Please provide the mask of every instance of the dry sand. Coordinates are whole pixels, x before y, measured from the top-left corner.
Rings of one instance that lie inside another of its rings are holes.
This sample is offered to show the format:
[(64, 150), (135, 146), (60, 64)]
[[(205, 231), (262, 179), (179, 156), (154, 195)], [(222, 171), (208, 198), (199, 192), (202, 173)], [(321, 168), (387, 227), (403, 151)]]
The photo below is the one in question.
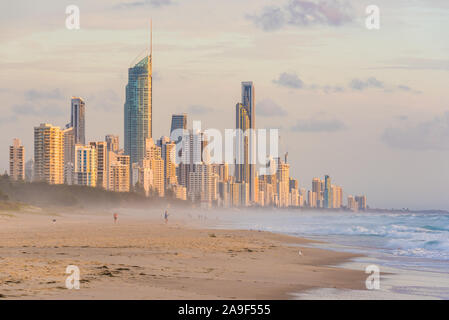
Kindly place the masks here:
[[(363, 272), (345, 269), (334, 266), (353, 258), (353, 254), (303, 247), (310, 240), (257, 231), (209, 230), (199, 222), (194, 223), (184, 218), (170, 219), (168, 225), (164, 224), (159, 212), (145, 217), (127, 214), (121, 209), (118, 224), (114, 224), (111, 213), (84, 214), (68, 213), (52, 216), (44, 212), (0, 215), (0, 298), (5, 299), (289, 299), (294, 297), (290, 293), (316, 288), (363, 289), (366, 276)], [(79, 290), (65, 288), (66, 270), (67, 265), (77, 265), (81, 271), (81, 281)]]

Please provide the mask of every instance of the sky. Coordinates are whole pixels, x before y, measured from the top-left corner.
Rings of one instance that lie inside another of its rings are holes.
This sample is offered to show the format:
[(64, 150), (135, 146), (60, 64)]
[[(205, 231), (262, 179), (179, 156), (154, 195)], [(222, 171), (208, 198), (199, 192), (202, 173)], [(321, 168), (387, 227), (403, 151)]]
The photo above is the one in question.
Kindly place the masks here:
[[(240, 81), (254, 81), (256, 96), (256, 124), (258, 128), (280, 128), (280, 153), (288, 151), (291, 175), (298, 180), (301, 187), (310, 188), (312, 178), (330, 174), (333, 183), (342, 186), (345, 194), (366, 194), (371, 208), (449, 209), (449, 92), (449, 2), (445, 0), (277, 0), (163, 0), (29, 1), (1, 1), (0, 9), (0, 171), (8, 169), (8, 148), (14, 138), (21, 139), (26, 149), (26, 159), (33, 157), (33, 127), (45, 122), (62, 127), (69, 122), (70, 96), (82, 96), (86, 102), (86, 134), (89, 141), (102, 140), (107, 133), (119, 134), (123, 143), (123, 108), (128, 69), (149, 47), (149, 20), (153, 21), (153, 136), (169, 135), (171, 113), (188, 112), (189, 122), (201, 119), (203, 128), (232, 129), (235, 124), (235, 104), (240, 101)], [(365, 26), (368, 5), (377, 5), (380, 10), (380, 30), (370, 30)], [(77, 5), (80, 10), (80, 30), (66, 29), (67, 5)]]

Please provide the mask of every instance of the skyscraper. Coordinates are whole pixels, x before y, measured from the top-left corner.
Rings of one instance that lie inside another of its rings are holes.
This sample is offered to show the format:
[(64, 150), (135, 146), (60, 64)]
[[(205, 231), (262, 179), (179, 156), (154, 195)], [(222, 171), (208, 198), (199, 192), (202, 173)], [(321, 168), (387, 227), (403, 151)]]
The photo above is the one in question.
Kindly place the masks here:
[(128, 83), (126, 87), (126, 101), (124, 105), (124, 120), (125, 154), (129, 155), (131, 164), (136, 163), (143, 159), (145, 155), (145, 145), (146, 139), (152, 137), (152, 49), (150, 44), (150, 51), (148, 55), (143, 58), (136, 64), (132, 67), (128, 69)]
[(162, 148), (155, 144), (152, 138), (148, 138), (146, 141), (146, 154), (143, 160), (149, 162), (149, 166), (152, 172), (152, 189), (161, 197), (163, 197), (165, 193), (164, 168), (164, 161), (162, 158), (161, 150)]
[(70, 126), (69, 123), (63, 131), (62, 130), (64, 142), (64, 183), (71, 185), (73, 184), (73, 175), (75, 159), (75, 128)]
[(250, 128), (256, 129), (255, 128), (255, 91), (254, 87), (253, 82), (242, 82), (241, 87), (242, 85), (242, 90), (241, 95), (242, 93), (241, 103), (247, 108), (250, 121)]
[(167, 188), (172, 185), (177, 184), (176, 167), (175, 156), (176, 150), (176, 146), (175, 142), (171, 141), (166, 141), (161, 144), (161, 148), (162, 158), (164, 161), (164, 167), (165, 187)]
[(74, 184), (79, 185), (95, 187), (97, 182), (97, 150), (93, 144), (87, 146), (79, 144), (75, 146), (75, 152), (74, 175)]
[(353, 211), (357, 211), (358, 210), (357, 203), (352, 195), (348, 195), (347, 200), (347, 208)]
[[(255, 92), (253, 82), (241, 82), (241, 105), (246, 109), (246, 113), (248, 118), (249, 125), (247, 129), (251, 129), (255, 130), (256, 128), (255, 117), (256, 119), (255, 110)], [(244, 181), (249, 184), (249, 197), (250, 201), (254, 202), (256, 198), (256, 191), (255, 180), (256, 176), (255, 157), (255, 137), (253, 133), (248, 136), (248, 162), (247, 162), (249, 174), (248, 175), (248, 181)], [(239, 127), (239, 122), (237, 119), (236, 129), (244, 129)], [(238, 120), (240, 111), (235, 113)], [(239, 110), (237, 106), (235, 111)]]
[(71, 102), (71, 118), (70, 127), (73, 127), (74, 129), (75, 144), (85, 144), (85, 103), (82, 98), (78, 97), (72, 97)]
[(113, 152), (109, 151), (108, 160), (109, 161), (108, 168), (108, 190), (119, 192), (129, 192), (130, 188), (130, 164), (128, 155), (117, 154)]
[(288, 205), (289, 189), (289, 173), (290, 165), (282, 161), (281, 159), (277, 158), (277, 171), (276, 175), (277, 181), (277, 191), (279, 199), (279, 204), (277, 204), (281, 207), (287, 207)]
[(117, 135), (109, 134), (105, 136), (105, 140), (107, 145), (107, 151), (118, 152), (119, 150), (119, 136)]
[(218, 164), (218, 172), (220, 180), (226, 182), (229, 180), (229, 168), (228, 163)]
[(15, 181), (21, 180), (21, 181), (25, 180), (25, 149), (23, 145), (21, 145), (21, 141), (18, 139), (13, 139), (13, 145), (10, 146), (10, 154), (9, 158), (10, 170), (10, 178)]
[(190, 172), (195, 171), (195, 166), (202, 163), (201, 159), (202, 157), (202, 136), (201, 132), (197, 131), (190, 130), (185, 132), (180, 142), (182, 146), (182, 152), (178, 169), (178, 183), (184, 186), (188, 189), (189, 177)]
[(341, 208), (343, 205), (343, 190), (341, 186), (336, 186), (336, 199), (334, 200), (336, 204), (336, 208)]
[(187, 114), (183, 113), (185, 114), (173, 114), (172, 116), (170, 134), (175, 130), (178, 129), (187, 129)]
[(97, 161), (96, 166), (97, 178), (96, 185), (103, 188), (103, 189), (107, 189), (107, 151), (107, 142), (103, 141), (100, 141), (96, 142), (90, 142), (90, 146), (94, 147), (96, 150), (96, 159)]
[(337, 186), (332, 184), (331, 187), (331, 195), (332, 201), (329, 202), (329, 207), (332, 208), (337, 208), (338, 191)]
[(211, 165), (202, 163), (195, 165), (195, 171), (189, 172), (188, 185), (187, 192), (188, 190), (188, 197), (193, 201), (201, 201), (201, 204), (205, 206), (210, 206), (212, 201), (215, 197), (216, 190), (214, 184), (215, 183)]
[(332, 206), (332, 197), (331, 182), (331, 178), (327, 175), (325, 175), (324, 194), (324, 208), (331, 208)]
[(41, 124), (40, 126), (34, 128), (34, 148), (35, 168), (34, 172), (36, 181), (45, 181), (50, 184), (64, 184), (64, 150), (63, 133), (61, 129), (50, 124)]
[(312, 193), (314, 194), (312, 199), (315, 201), (312, 205), (312, 203), (309, 203), (309, 206), (314, 207), (320, 207), (322, 206), (321, 191), (322, 188), (321, 181), (319, 178), (313, 178), (312, 183)]
[(241, 103), (236, 103), (236, 129), (238, 129), (236, 136), (236, 160), (235, 173), (236, 181), (240, 183), (244, 182), (249, 184), (250, 180), (250, 174), (249, 151), (249, 141), (250, 137), (245, 133), (250, 127), (250, 123), (249, 114), (247, 108)]
[(355, 196), (355, 201), (357, 205), (357, 209), (360, 210), (366, 210), (367, 208), (367, 199), (365, 195), (360, 195), (362, 196)]
[(31, 159), (27, 161), (25, 165), (25, 178), (27, 182), (32, 182), (34, 177), (34, 159)]

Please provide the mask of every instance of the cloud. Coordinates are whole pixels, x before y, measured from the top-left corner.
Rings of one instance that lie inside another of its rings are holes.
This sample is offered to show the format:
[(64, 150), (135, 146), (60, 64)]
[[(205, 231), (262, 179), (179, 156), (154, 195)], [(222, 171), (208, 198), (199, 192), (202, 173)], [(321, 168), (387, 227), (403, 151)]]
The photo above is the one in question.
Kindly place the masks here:
[(13, 116), (1, 117), (0, 118), (0, 124), (9, 124), (17, 121), (17, 119), (18, 119), (16, 115), (11, 115)]
[[(117, 111), (123, 109), (123, 101), (121, 101), (120, 96), (114, 90), (110, 89), (102, 90), (98, 89), (88, 93), (82, 98), (85, 98), (86, 106), (87, 110), (96, 109), (96, 110), (113, 111)], [(70, 101), (67, 107), (70, 108)]]
[(403, 85), (398, 85), (397, 87), (399, 90), (406, 91), (408, 92), (412, 90), (409, 86)]
[(56, 88), (56, 89), (48, 91), (40, 91), (32, 89), (33, 90), (27, 90), (24, 94), (26, 99), (30, 101), (34, 101), (44, 99), (62, 99), (64, 98), (62, 93), (60, 89)]
[(327, 94), (334, 93), (340, 93), (345, 92), (348, 88), (357, 91), (363, 91), (369, 89), (381, 89), (387, 92), (396, 92), (394, 91), (408, 92), (418, 94), (422, 92), (413, 89), (406, 85), (398, 85), (386, 84), (385, 82), (381, 81), (374, 77), (369, 77), (365, 79), (355, 78), (351, 80), (347, 86), (337, 84), (335, 85), (308, 84), (301, 80), (296, 73), (292, 72), (291, 73), (285, 72), (279, 75), (278, 79), (274, 79), (272, 82), (281, 86), (293, 89), (315, 90), (319, 90)]
[(302, 27), (306, 27), (316, 25), (340, 26), (353, 21), (352, 7), (346, 2), (338, 0), (321, 0), (317, 1), (303, 0), (290, 0), (284, 7), (272, 6), (268, 6), (263, 8), (260, 14), (256, 15), (247, 15), (247, 18), (253, 21), (255, 25), (265, 31), (273, 31), (278, 30), (287, 25)]
[(295, 89), (300, 89), (304, 87), (304, 82), (298, 77), (296, 73), (289, 73), (283, 72), (285, 73), (280, 74), (278, 79), (273, 80), (273, 82), (281, 86), (282, 86)]
[(174, 2), (170, 0), (144, 0), (140, 1), (128, 2), (121, 3), (115, 7), (120, 8), (133, 8), (138, 7), (149, 6), (155, 8), (157, 8), (174, 4)]
[(342, 121), (335, 119), (319, 119), (315, 117), (310, 119), (299, 119), (295, 125), (291, 127), (291, 131), (302, 132), (335, 132), (340, 131), (346, 129), (346, 125)]
[(261, 15), (247, 15), (247, 18), (252, 19), (256, 26), (257, 26), (265, 31), (273, 31), (281, 29), (286, 23), (284, 13), (280, 7), (269, 6), (262, 9)]
[(449, 110), (442, 115), (434, 117), (432, 120), (419, 122), (411, 125), (408, 121), (404, 126), (395, 128), (391, 127), (386, 129), (382, 135), (381, 140), (390, 147), (404, 149), (427, 150), (449, 150)]
[(37, 105), (31, 104), (22, 104), (18, 105), (13, 105), (12, 111), (15, 115), (26, 116), (45, 116), (58, 117), (63, 116), (66, 114), (61, 107), (56, 106), (52, 105), (48, 106), (48, 105), (42, 107)]
[(206, 107), (202, 105), (192, 105), (188, 107), (188, 113), (195, 114), (203, 114), (208, 113), (213, 111), (213, 109), (208, 107)]
[(378, 69), (395, 69), (416, 70), (432, 70), (449, 71), (449, 60), (447, 59), (418, 58), (402, 58), (400, 59), (395, 59), (386, 61), (386, 66), (375, 68)]
[(278, 116), (283, 116), (287, 115), (287, 111), (270, 99), (264, 99), (256, 104), (256, 112), (257, 116), (267, 117)]
[(380, 81), (373, 77), (370, 77), (365, 80), (357, 79), (352, 79), (348, 86), (354, 90), (362, 91), (366, 89), (373, 88), (378, 88), (382, 89), (386, 87), (385, 86), (384, 83)]
[(323, 86), (314, 84), (307, 87), (308, 89), (315, 90), (321, 90), (325, 93), (340, 93), (345, 91), (345, 89), (343, 86), (337, 85), (325, 85)]
[(350, 9), (349, 5), (337, 0), (321, 0), (317, 2), (297, 0), (291, 0), (287, 6), (290, 17), (289, 24), (300, 26), (307, 26), (317, 24), (326, 25), (339, 26), (352, 21), (352, 18), (348, 11)]
[(401, 84), (399, 85), (388, 84), (382, 81), (381, 81), (374, 77), (370, 77), (364, 80), (356, 78), (350, 81), (348, 87), (354, 90), (359, 91), (363, 91), (369, 89), (382, 89), (386, 92), (393, 92), (397, 91), (408, 92), (418, 94), (422, 91), (414, 90), (409, 86)]

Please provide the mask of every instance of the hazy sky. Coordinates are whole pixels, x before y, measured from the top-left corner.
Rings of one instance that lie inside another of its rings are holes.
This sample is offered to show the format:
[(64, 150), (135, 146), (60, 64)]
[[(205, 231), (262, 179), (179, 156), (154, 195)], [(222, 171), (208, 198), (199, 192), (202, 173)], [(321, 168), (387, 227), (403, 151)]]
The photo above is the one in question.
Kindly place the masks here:
[[(153, 19), (153, 69), (155, 73), (153, 87), (153, 136), (168, 135), (171, 113), (189, 112), (189, 119), (203, 120), (203, 128), (233, 128), (235, 104), (240, 100), (240, 82), (252, 80), (256, 89), (257, 127), (281, 128), (281, 152), (288, 151), (292, 177), (298, 178), (302, 187), (310, 188), (312, 177), (329, 174), (335, 183), (343, 186), (345, 194), (367, 194), (369, 205), (376, 207), (449, 208), (449, 2), (445, 0), (355, 0), (351, 1), (323, 0), (230, 0), (28, 1), (1, 1), (0, 8), (0, 171), (8, 168), (8, 147), (14, 137), (21, 138), (26, 148), (26, 159), (32, 158), (33, 149), (33, 127), (44, 122), (62, 126), (69, 122), (70, 99), (72, 95), (84, 97), (86, 102), (88, 140), (102, 140), (107, 133), (119, 134), (123, 142), (123, 107), (128, 66), (147, 48), (149, 40), (149, 18)], [(379, 6), (381, 15), (381, 30), (369, 30), (365, 27), (366, 7), (373, 4)], [(67, 30), (65, 8), (71, 4), (79, 5), (81, 30)]]

